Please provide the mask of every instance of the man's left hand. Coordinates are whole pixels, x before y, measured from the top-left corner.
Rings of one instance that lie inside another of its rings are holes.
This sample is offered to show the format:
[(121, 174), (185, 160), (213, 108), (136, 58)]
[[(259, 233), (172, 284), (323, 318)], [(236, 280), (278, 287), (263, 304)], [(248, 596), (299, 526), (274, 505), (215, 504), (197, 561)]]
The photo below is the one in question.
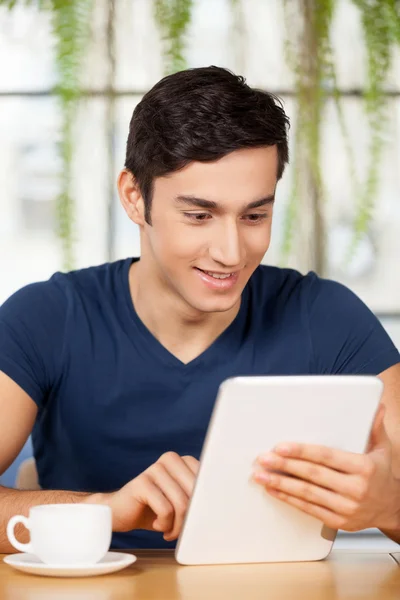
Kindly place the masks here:
[(253, 475), (255, 481), (264, 486), (269, 494), (319, 519), (329, 528), (355, 531), (372, 527), (390, 530), (398, 527), (400, 507), (400, 481), (394, 478), (391, 466), (392, 448), (383, 423), (384, 407), (382, 404), (377, 413), (370, 437), (368, 448), (366, 454), (356, 454), (322, 446), (293, 443), (281, 443), (271, 452), (257, 458), (258, 466)]

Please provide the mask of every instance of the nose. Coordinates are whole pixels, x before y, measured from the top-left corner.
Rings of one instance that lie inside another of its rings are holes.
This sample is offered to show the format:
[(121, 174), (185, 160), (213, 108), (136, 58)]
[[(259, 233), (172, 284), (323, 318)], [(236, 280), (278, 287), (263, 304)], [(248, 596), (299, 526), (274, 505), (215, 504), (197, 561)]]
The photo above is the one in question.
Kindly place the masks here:
[(240, 234), (236, 220), (234, 222), (224, 223), (214, 232), (214, 236), (209, 247), (209, 253), (211, 258), (225, 267), (238, 267), (241, 263), (243, 259), (243, 247)]

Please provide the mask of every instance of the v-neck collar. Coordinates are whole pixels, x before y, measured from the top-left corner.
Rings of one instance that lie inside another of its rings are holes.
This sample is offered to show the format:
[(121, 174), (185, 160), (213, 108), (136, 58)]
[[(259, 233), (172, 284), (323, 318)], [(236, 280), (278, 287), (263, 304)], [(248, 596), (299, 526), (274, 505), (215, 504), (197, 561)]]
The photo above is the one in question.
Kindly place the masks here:
[(127, 258), (122, 271), (122, 283), (128, 318), (128, 326), (133, 327), (133, 335), (140, 333), (141, 341), (145, 346), (144, 350), (150, 351), (157, 359), (171, 366), (185, 370), (189, 370), (201, 364), (203, 367), (205, 363), (210, 361), (214, 362), (222, 358), (226, 361), (230, 354), (234, 353), (240, 345), (243, 335), (246, 319), (248, 303), (248, 293), (247, 284), (242, 293), (240, 308), (235, 318), (221, 334), (199, 355), (187, 363), (185, 363), (178, 358), (171, 352), (156, 338), (139, 317), (134, 306), (130, 291), (129, 278), (130, 265), (140, 259), (136, 258)]

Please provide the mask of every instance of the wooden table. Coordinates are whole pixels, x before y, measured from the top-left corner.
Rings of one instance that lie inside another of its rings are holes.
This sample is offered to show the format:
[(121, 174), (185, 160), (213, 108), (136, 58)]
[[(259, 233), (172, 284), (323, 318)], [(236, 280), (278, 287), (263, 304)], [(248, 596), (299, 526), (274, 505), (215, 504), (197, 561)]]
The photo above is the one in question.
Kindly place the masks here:
[(215, 566), (181, 566), (177, 564), (171, 551), (157, 551), (143, 550), (134, 552), (138, 557), (138, 562), (118, 573), (88, 578), (52, 578), (30, 575), (16, 571), (2, 561), (4, 555), (0, 555), (0, 600), (211, 600), (400, 600), (400, 554), (357, 552), (333, 550), (328, 559), (316, 562)]

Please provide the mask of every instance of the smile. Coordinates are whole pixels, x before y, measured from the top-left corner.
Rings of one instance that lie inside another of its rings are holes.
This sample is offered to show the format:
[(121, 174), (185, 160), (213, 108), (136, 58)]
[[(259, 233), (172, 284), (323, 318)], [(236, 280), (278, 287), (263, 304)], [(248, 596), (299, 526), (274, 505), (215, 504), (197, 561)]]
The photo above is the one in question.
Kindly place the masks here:
[(208, 271), (203, 271), (204, 273), (217, 279), (225, 279), (230, 277), (235, 274), (233, 273), (219, 273)]
[(212, 289), (227, 290), (233, 287), (236, 283), (240, 274), (237, 272), (226, 273), (210, 271), (203, 270), (195, 266), (195, 271), (198, 273), (202, 280), (208, 287)]

